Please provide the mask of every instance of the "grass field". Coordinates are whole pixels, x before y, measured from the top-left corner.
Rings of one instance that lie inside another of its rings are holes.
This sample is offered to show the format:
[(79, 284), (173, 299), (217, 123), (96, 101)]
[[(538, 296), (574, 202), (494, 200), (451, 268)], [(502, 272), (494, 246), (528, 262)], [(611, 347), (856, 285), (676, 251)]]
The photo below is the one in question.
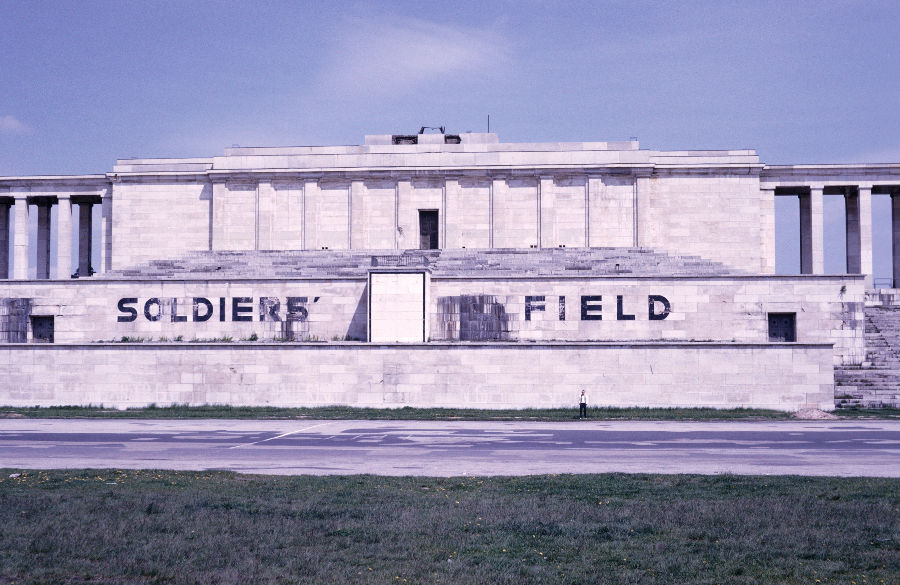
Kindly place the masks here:
[(404, 583), (817, 584), (897, 584), (900, 573), (900, 484), (897, 480), (776, 477), (623, 475), (537, 476), (517, 478), (264, 477), (204, 472), (115, 471), (27, 472), (4, 470), (0, 473), (0, 583)]
[[(138, 408), (119, 410), (96, 407), (63, 406), (57, 407), (0, 407), (0, 417), (53, 418), (191, 418), (274, 419), (325, 419), (410, 420), (516, 420), (557, 421), (577, 419), (577, 409), (546, 409), (496, 410), (437, 408), (359, 408), (339, 406), (307, 408), (243, 407), (223, 406), (178, 406)], [(785, 420), (792, 418), (790, 413), (772, 410), (750, 409), (673, 408), (589, 408), (589, 417), (598, 420)], [(900, 419), (900, 409), (839, 409), (833, 413), (842, 418), (865, 418)]]

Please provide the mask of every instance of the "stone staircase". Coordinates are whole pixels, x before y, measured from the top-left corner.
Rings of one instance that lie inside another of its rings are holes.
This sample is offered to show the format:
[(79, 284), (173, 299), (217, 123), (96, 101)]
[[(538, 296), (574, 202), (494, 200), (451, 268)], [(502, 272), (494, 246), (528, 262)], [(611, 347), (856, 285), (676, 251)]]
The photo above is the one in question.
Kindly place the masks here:
[(835, 406), (840, 407), (900, 407), (900, 307), (874, 306), (865, 308), (865, 325), (866, 361), (860, 366), (844, 366), (835, 368)]
[(697, 276), (743, 274), (738, 270), (694, 256), (675, 256), (643, 248), (552, 248), (548, 249), (473, 249), (444, 250), (276, 251), (215, 251), (193, 252), (176, 259), (156, 260), (139, 266), (107, 272), (97, 278), (205, 279), (210, 278), (305, 278), (364, 277), (372, 267), (428, 267), (434, 277), (498, 276), (571, 276), (690, 275)]

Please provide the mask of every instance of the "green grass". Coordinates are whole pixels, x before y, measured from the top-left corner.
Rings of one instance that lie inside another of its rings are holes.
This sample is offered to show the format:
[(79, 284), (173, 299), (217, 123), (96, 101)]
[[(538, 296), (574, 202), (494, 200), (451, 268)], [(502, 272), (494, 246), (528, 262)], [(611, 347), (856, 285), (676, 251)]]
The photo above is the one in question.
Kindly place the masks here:
[[(359, 408), (339, 406), (307, 408), (245, 407), (219, 405), (203, 406), (177, 406), (134, 408), (124, 410), (107, 409), (100, 407), (61, 406), (57, 407), (0, 407), (0, 418), (216, 418), (239, 419), (326, 419), (407, 420), (498, 420), (561, 421), (577, 419), (577, 409), (515, 409), (495, 410), (440, 408), (416, 408), (406, 407), (393, 409)], [(665, 408), (589, 408), (589, 419), (597, 420), (787, 420), (792, 414), (780, 411), (757, 409)], [(843, 409), (834, 412), (842, 418), (900, 418), (900, 409)]]
[(212, 472), (173, 472), (116, 470), (28, 472), (9, 478), (16, 470), (1, 470), (0, 475), (0, 583), (221, 583), (450, 583), (771, 584), (896, 584), (900, 569), (900, 482), (891, 479), (847, 478), (626, 475), (533, 476), (520, 478), (268, 477)]

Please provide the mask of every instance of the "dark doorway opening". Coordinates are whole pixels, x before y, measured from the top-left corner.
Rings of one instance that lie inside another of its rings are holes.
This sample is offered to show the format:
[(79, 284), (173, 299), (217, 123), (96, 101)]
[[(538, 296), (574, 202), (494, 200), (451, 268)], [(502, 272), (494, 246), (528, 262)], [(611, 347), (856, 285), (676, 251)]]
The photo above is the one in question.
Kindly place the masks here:
[(419, 210), (419, 228), (420, 238), (419, 249), (438, 249), (439, 243), (438, 210)]
[(33, 337), (33, 341), (36, 343), (54, 343), (54, 316), (31, 316), (31, 322)]
[(776, 342), (796, 342), (796, 313), (769, 313), (768, 316), (769, 341)]

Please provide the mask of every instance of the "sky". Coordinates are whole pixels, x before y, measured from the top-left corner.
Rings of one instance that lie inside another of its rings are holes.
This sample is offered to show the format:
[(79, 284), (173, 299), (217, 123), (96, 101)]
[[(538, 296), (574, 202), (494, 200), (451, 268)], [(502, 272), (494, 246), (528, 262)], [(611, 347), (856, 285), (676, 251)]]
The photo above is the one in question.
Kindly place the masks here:
[[(487, 131), (487, 118), (503, 142), (638, 140), (645, 149), (755, 149), (765, 164), (900, 162), (900, 4), (896, 0), (687, 2), (605, 1), (582, 2), (516, 1), (269, 2), (0, 0), (0, 175), (107, 173), (118, 158), (214, 156), (231, 146), (361, 144), (365, 134), (411, 133), (421, 126), (445, 126), (449, 132)], [(826, 208), (828, 225), (841, 222), (839, 201)]]

